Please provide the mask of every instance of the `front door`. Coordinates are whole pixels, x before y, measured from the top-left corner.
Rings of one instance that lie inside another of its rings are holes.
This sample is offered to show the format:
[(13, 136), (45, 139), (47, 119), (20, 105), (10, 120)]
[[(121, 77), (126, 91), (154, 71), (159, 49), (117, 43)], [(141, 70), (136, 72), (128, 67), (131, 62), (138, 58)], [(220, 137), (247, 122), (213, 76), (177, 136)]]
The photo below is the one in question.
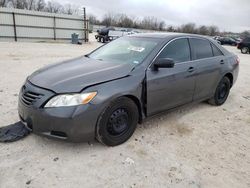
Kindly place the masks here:
[(196, 68), (191, 60), (189, 40), (185, 38), (180, 39), (176, 39), (169, 43), (161, 52), (158, 56), (155, 61), (160, 58), (172, 58), (175, 62), (175, 66), (172, 68), (159, 68), (158, 70), (154, 70), (152, 67), (148, 69), (146, 73), (147, 83), (147, 115), (152, 115), (158, 112), (166, 110), (191, 102), (193, 97), (195, 84), (195, 74)]

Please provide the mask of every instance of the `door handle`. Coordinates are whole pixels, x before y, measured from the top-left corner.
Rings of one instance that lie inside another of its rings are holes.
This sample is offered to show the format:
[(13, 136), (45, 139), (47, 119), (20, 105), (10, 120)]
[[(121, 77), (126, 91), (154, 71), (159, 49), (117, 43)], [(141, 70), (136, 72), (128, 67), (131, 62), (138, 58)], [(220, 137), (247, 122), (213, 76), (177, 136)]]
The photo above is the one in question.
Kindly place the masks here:
[(190, 72), (190, 73), (194, 71), (195, 70), (194, 67), (189, 67), (188, 72)]
[(220, 61), (220, 64), (224, 64), (225, 63), (223, 59)]

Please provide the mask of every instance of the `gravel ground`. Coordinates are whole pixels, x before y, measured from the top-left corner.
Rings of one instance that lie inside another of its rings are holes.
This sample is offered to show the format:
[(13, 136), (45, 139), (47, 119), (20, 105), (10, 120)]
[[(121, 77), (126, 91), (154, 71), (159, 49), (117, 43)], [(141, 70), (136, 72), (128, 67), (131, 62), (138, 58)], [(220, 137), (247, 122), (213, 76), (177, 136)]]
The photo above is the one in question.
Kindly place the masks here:
[[(214, 107), (204, 103), (187, 106), (173, 112), (163, 114), (148, 120), (138, 127), (135, 133), (129, 141), (120, 146), (114, 147), (106, 147), (96, 142), (75, 144), (52, 140), (31, 134), (26, 138), (18, 142), (6, 144), (0, 144), (0, 188), (33, 187), (142, 187), (189, 187), (194, 188), (198, 187), (243, 188), (250, 187), (250, 55), (243, 55), (234, 47), (226, 47), (241, 58), (239, 78), (226, 103), (220, 107)], [(94, 42), (80, 46), (66, 44), (32, 43), (0, 43), (0, 116), (0, 127), (18, 121), (17, 108), (17, 95), (26, 77), (35, 70), (45, 65), (79, 56), (97, 47), (99, 44)]]

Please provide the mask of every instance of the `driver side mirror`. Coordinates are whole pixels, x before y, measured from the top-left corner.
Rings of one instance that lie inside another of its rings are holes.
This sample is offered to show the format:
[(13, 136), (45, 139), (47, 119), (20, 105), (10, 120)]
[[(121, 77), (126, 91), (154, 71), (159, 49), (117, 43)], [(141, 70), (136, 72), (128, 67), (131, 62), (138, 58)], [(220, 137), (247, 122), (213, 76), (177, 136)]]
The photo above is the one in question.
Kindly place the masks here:
[(154, 62), (154, 66), (155, 70), (158, 70), (158, 68), (173, 68), (175, 64), (174, 60), (169, 58), (160, 58), (158, 59)]

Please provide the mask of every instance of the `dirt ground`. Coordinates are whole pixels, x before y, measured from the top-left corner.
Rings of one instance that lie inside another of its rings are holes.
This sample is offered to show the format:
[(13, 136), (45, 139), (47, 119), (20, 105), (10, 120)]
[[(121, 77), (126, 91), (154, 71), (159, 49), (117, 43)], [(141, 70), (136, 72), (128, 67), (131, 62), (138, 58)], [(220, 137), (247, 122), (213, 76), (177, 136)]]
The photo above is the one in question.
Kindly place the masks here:
[[(220, 107), (214, 107), (204, 103), (188, 106), (170, 113), (166, 113), (148, 120), (138, 127), (135, 133), (129, 141), (117, 147), (106, 147), (96, 142), (75, 144), (52, 140), (31, 134), (26, 138), (18, 142), (6, 144), (0, 144), (0, 188), (33, 187), (127, 187), (177, 187), (181, 188), (185, 187), (196, 188), (204, 187), (215, 188), (250, 188), (250, 55), (243, 55), (234, 47), (226, 47), (241, 58), (239, 78), (226, 103)], [(1, 42), (0, 48), (0, 127), (18, 121), (17, 106), (17, 97), (19, 90), (27, 76), (37, 69), (46, 65), (85, 54), (100, 45), (94, 42), (80, 46), (67, 44), (39, 43), (5, 43)]]

